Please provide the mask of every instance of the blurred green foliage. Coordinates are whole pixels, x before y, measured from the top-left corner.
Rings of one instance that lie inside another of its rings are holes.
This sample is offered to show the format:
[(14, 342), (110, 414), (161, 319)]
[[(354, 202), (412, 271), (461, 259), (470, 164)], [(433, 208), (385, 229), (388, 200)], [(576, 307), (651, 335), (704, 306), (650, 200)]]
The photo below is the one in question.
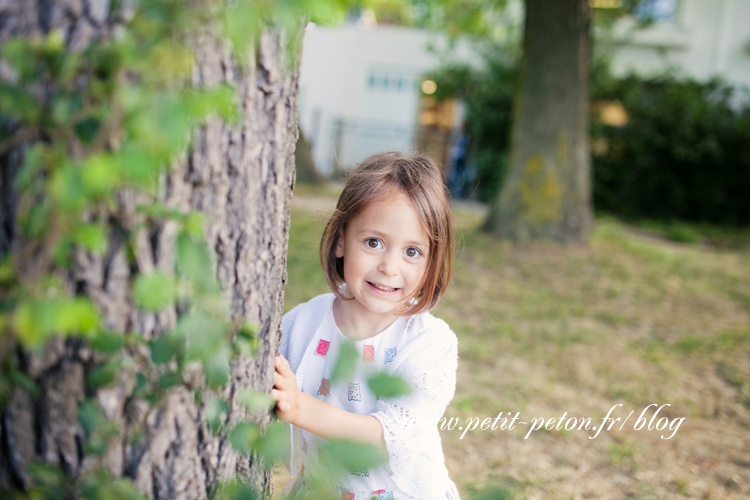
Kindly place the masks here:
[[(604, 59), (597, 59), (591, 67), (591, 100), (595, 103), (621, 103), (627, 116), (627, 123), (616, 126), (603, 124), (598, 113), (592, 112), (591, 129), (593, 148), (593, 196), (596, 209), (628, 218), (670, 221), (689, 221), (728, 225), (741, 225), (750, 222), (750, 153), (746, 145), (750, 132), (750, 107), (747, 96), (717, 79), (703, 82), (671, 75), (643, 78), (633, 75), (620, 79), (613, 77)], [(474, 192), (484, 202), (491, 202), (500, 190), (509, 152), (516, 69), (501, 57), (490, 57), (483, 69), (473, 69), (467, 65), (446, 65), (430, 75), (438, 84), (437, 99), (459, 96), (467, 103), (467, 126), (473, 143), (474, 187), (467, 192)], [(676, 241), (695, 242), (701, 238), (685, 226), (673, 225), (667, 228), (667, 237)]]
[[(627, 113), (627, 123), (617, 128), (593, 121), (592, 140), (601, 142), (603, 151), (593, 156), (594, 198), (597, 209), (632, 218), (690, 221), (729, 225), (744, 225), (750, 223), (750, 152), (746, 144), (750, 134), (750, 102), (747, 94), (743, 95), (720, 80), (701, 82), (688, 78), (666, 75), (644, 79), (634, 76), (611, 82), (599, 89), (594, 98), (620, 102)], [(672, 240), (690, 242), (698, 240), (686, 226), (674, 225), (668, 229)]]

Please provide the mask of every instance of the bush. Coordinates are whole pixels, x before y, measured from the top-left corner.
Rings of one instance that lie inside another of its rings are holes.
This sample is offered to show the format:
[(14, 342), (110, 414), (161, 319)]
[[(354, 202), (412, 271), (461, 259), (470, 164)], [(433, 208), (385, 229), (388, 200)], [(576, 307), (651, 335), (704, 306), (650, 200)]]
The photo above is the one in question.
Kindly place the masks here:
[[(750, 151), (746, 144), (750, 134), (750, 106), (737, 110), (737, 91), (718, 80), (703, 82), (671, 76), (663, 76), (645, 79), (635, 76), (617, 80), (610, 74), (607, 62), (599, 58), (591, 66), (591, 101), (616, 101), (622, 104), (628, 115), (628, 123), (620, 127), (606, 126), (593, 114), (591, 126), (592, 143), (607, 146), (593, 155), (593, 196), (596, 209), (629, 218), (643, 218), (667, 221), (690, 221), (729, 225), (747, 224), (750, 220)], [(437, 99), (459, 96), (467, 103), (467, 124), (472, 143), (469, 164), (474, 171), (474, 186), (467, 192), (475, 192), (481, 201), (490, 202), (499, 192), (508, 157), (516, 74), (514, 65), (490, 57), (484, 70), (473, 70), (466, 66), (446, 66), (432, 75), (438, 85)]]
[(628, 122), (622, 127), (611, 127), (592, 121), (592, 139), (606, 145), (602, 152), (593, 156), (594, 203), (597, 209), (617, 214), (624, 217), (690, 221), (737, 225), (750, 223), (750, 148), (746, 145), (750, 134), (750, 107), (738, 110), (732, 106), (736, 91), (718, 80), (704, 82), (667, 76), (645, 79), (631, 76), (606, 86), (591, 86), (598, 94), (594, 98), (620, 101), (628, 115)]

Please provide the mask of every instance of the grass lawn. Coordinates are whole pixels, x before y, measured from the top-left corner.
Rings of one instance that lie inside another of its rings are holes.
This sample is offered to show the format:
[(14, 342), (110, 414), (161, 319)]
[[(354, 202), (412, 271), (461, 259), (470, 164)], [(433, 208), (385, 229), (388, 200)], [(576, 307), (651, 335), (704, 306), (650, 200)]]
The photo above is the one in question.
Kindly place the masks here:
[[(493, 486), (506, 492), (508, 498), (548, 499), (589, 498), (750, 498), (750, 251), (711, 248), (701, 243), (677, 243), (642, 234), (611, 218), (600, 218), (588, 247), (565, 247), (547, 243), (516, 245), (500, 242), (477, 230), (483, 219), (479, 210), (458, 207), (455, 213), (460, 236), (454, 283), (434, 314), (446, 320), (458, 335), (460, 355), (456, 395), (445, 415), (462, 421), (519, 413), (514, 429), (459, 432), (458, 428), (441, 432), (448, 468), (464, 497)], [(317, 260), (319, 239), (335, 200), (332, 188), (302, 188), (294, 193), (289, 249), (286, 309), (328, 290)], [(558, 422), (527, 435), (533, 419), (562, 418), (589, 419), (598, 430), (565, 430)], [(649, 404), (653, 405), (644, 415), (649, 421), (658, 407), (665, 404), (651, 424), (676, 424), (684, 417), (677, 430), (633, 429), (637, 419)], [(603, 417), (617, 404), (610, 417), (622, 419), (600, 431)]]

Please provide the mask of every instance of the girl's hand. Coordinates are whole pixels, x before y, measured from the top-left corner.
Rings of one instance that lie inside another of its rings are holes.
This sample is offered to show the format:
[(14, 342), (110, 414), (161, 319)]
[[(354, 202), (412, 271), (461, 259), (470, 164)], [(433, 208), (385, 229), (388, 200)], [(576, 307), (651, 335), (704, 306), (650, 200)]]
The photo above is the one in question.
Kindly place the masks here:
[(277, 402), (276, 409), (277, 416), (280, 420), (294, 425), (326, 439), (346, 439), (374, 444), (384, 448), (385, 444), (382, 427), (379, 421), (373, 416), (351, 413), (333, 406), (314, 397), (303, 393), (299, 390), (295, 375), (292, 371), (287, 360), (280, 355), (275, 358), (274, 388), (270, 393), (271, 397)]
[(301, 408), (303, 401), (303, 396), (298, 387), (295, 375), (292, 371), (288, 362), (283, 356), (279, 355), (275, 357), (275, 366), (276, 372), (274, 378), (274, 389), (271, 390), (270, 395), (277, 402), (276, 409), (277, 417), (282, 421), (289, 423), (295, 424), (301, 414)]

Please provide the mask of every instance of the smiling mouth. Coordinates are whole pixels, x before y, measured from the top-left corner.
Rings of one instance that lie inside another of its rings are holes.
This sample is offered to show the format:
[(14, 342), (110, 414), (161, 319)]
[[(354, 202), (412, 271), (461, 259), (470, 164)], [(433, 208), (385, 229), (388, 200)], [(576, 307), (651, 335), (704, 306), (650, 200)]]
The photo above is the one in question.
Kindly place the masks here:
[(374, 288), (381, 291), (386, 292), (394, 292), (398, 290), (400, 288), (396, 288), (388, 287), (375, 283), (367, 281), (368, 284)]

